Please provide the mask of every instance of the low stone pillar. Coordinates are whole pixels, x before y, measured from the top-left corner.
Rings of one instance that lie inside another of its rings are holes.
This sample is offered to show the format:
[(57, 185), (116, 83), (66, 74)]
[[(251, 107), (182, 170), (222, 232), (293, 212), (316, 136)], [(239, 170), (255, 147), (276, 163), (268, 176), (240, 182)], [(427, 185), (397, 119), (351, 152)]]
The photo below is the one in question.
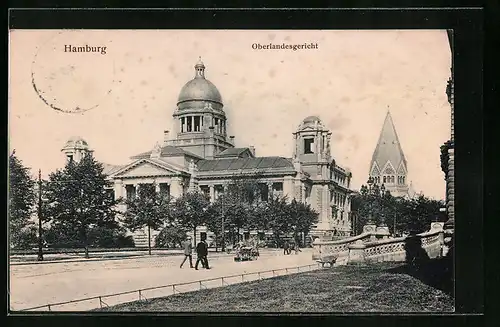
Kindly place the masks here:
[(432, 222), (431, 225), (430, 231), (431, 229), (431, 231), (438, 230), (444, 230), (444, 222)]
[[(372, 223), (369, 223), (363, 226), (363, 233), (375, 233), (376, 231), (376, 225)], [(375, 234), (370, 237), (370, 241), (374, 241), (376, 238)]]
[(322, 251), (320, 242), (319, 238), (315, 238), (312, 244), (313, 246), (313, 250), (312, 259), (315, 260), (319, 260), (321, 256)]
[(349, 252), (348, 259), (348, 264), (365, 264), (365, 249), (366, 247), (362, 240), (357, 240), (355, 243), (348, 245)]
[(389, 227), (385, 226), (378, 226), (376, 229), (376, 234), (377, 238), (386, 239), (390, 236)]

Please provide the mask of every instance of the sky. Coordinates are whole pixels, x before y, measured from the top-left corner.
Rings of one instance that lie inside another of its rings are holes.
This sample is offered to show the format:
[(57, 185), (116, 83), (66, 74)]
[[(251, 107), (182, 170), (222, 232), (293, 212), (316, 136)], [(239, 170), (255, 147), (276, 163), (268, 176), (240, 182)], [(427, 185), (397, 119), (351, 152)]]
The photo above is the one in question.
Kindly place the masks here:
[[(151, 150), (163, 137), (163, 130), (170, 130), (171, 138), (175, 137), (176, 129), (172, 116), (180, 89), (195, 75), (194, 66), (200, 56), (206, 67), (205, 77), (216, 85), (222, 96), (228, 121), (228, 135), (234, 135), (237, 147), (255, 146), (257, 156), (292, 156), (293, 134), (304, 117), (317, 114), (332, 133), (331, 150), (337, 164), (350, 169), (353, 173), (352, 188), (357, 189), (367, 181), (370, 162), (386, 113), (390, 110), (408, 165), (408, 177), (416, 191), (436, 199), (445, 199), (444, 175), (440, 168), (440, 146), (450, 138), (450, 107), (445, 93), (446, 83), (450, 75), (451, 55), (445, 30), (260, 30), (11, 30), (9, 38), (9, 153), (12, 149), (35, 176), (40, 168), (43, 176), (64, 166), (65, 159), (61, 149), (71, 136), (80, 136), (88, 142), (98, 160), (110, 164), (128, 164), (132, 155)], [(289, 50), (252, 50), (253, 43), (266, 44), (270, 42), (296, 44), (317, 43), (317, 49)], [(79, 46), (106, 47), (105, 54), (64, 52), (65, 45)]]

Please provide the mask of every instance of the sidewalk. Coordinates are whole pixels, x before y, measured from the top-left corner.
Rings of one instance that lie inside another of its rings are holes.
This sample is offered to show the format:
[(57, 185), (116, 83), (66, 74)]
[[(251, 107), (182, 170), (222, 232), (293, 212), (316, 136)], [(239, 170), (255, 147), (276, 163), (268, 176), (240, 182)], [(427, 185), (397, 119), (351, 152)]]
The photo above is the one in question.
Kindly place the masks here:
[[(179, 269), (180, 257), (146, 258), (142, 260), (131, 260), (76, 263), (68, 263), (60, 265), (39, 265), (12, 267), (17, 271), (11, 272), (10, 301), (12, 310), (20, 309), (96, 296), (102, 296), (116, 293), (166, 285), (200, 281), (205, 279), (222, 277), (276, 269), (291, 268), (315, 263), (311, 258), (311, 251), (304, 251), (297, 255), (282, 256), (276, 250), (274, 254), (261, 256), (258, 260), (245, 262), (234, 262), (232, 256), (209, 257), (211, 270), (201, 269), (197, 271), (189, 268), (189, 262), (183, 269)], [(100, 307), (99, 300), (90, 301), (68, 304), (53, 307), (51, 311), (78, 311), (94, 309)], [(102, 299), (104, 303), (111, 305), (138, 300), (138, 293)], [(172, 295), (172, 288), (158, 290), (147, 291), (141, 294), (147, 298)], [(195, 285), (179, 286), (177, 292), (187, 291), (207, 287), (220, 286), (220, 279), (211, 285)], [(242, 277), (238, 277), (231, 280), (226, 280), (226, 284), (241, 282)], [(245, 282), (251, 277), (244, 277)]]
[[(44, 261), (37, 261), (37, 255), (12, 255), (9, 259), (10, 265), (21, 265), (44, 264), (71, 262), (84, 262), (93, 261), (114, 260), (135, 259), (139, 257), (149, 257), (148, 250), (137, 250), (139, 251), (115, 252), (108, 252), (90, 253), (90, 258), (85, 259), (82, 254), (44, 254)], [(153, 249), (151, 256), (161, 257), (166, 256), (182, 256), (184, 252), (180, 249), (170, 250), (163, 250)], [(220, 251), (216, 252), (215, 249), (209, 249), (209, 253), (211, 257), (226, 256), (232, 256), (233, 254), (229, 254)], [(265, 249), (260, 250), (261, 253), (280, 252), (281, 249)]]

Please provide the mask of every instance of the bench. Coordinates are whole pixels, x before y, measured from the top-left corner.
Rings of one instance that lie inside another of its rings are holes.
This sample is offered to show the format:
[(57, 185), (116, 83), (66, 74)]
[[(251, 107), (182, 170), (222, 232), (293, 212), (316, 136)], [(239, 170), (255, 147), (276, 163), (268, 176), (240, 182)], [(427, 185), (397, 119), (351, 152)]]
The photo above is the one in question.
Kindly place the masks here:
[(337, 259), (337, 256), (332, 255), (322, 256), (319, 260), (316, 261), (319, 263), (321, 263), (322, 267), (324, 267), (326, 263), (327, 265), (328, 263), (329, 267), (333, 267)]

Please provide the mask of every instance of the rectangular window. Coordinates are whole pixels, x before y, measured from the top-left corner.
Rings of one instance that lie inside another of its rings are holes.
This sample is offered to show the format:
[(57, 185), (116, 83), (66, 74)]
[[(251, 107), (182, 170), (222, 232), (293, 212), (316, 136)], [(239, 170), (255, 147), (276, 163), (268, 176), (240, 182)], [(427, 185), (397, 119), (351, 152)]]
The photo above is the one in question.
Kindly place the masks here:
[(195, 132), (199, 132), (200, 130), (200, 116), (195, 116), (194, 119), (194, 130)]
[(268, 201), (269, 197), (269, 189), (267, 185), (268, 184), (260, 183), (259, 185), (260, 197), (261, 201)]
[(193, 128), (192, 124), (192, 120), (191, 117), (188, 117), (187, 122), (187, 126), (186, 131), (188, 132), (192, 132), (192, 128)]
[(185, 130), (185, 119), (183, 116), (180, 120), (181, 124), (181, 132), (182, 134)]
[(220, 133), (219, 128), (219, 119), (215, 118), (214, 121), (214, 127), (216, 128), (214, 128), (216, 133)]
[(314, 153), (314, 138), (305, 138), (304, 141), (304, 154), (310, 154)]
[(279, 182), (275, 183), (273, 183), (273, 191), (274, 195), (279, 197), (283, 196), (283, 183)]
[(217, 200), (221, 194), (223, 194), (224, 189), (223, 185), (215, 185), (214, 188), (214, 200)]
[(386, 176), (383, 176), (383, 183), (387, 183)]
[(168, 195), (169, 197), (170, 193), (170, 185), (165, 183), (161, 183), (159, 184), (160, 188), (160, 194), (164, 195)]
[(395, 181), (395, 177), (393, 176), (391, 176), (391, 183), (394, 183)]

